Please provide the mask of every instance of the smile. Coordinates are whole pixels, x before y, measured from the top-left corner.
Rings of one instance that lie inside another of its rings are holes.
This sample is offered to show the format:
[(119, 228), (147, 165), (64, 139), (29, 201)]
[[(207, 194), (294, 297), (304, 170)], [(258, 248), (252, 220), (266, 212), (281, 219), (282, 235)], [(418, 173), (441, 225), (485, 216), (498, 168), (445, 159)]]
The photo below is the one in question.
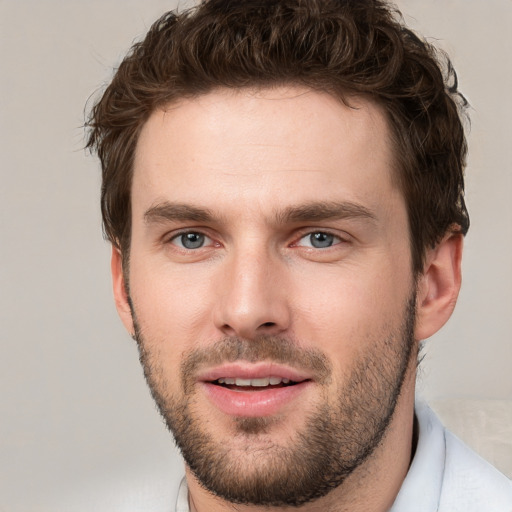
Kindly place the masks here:
[(284, 377), (267, 377), (250, 379), (226, 377), (227, 378), (220, 378), (212, 383), (223, 386), (233, 390), (242, 391), (259, 390), (271, 388), (274, 389), (297, 384), (296, 382)]
[(235, 363), (219, 367), (211, 370), (202, 375), (198, 383), (211, 404), (219, 411), (229, 416), (236, 417), (266, 417), (275, 415), (297, 405), (296, 401), (314, 384), (312, 376), (288, 367), (264, 363), (258, 364)]

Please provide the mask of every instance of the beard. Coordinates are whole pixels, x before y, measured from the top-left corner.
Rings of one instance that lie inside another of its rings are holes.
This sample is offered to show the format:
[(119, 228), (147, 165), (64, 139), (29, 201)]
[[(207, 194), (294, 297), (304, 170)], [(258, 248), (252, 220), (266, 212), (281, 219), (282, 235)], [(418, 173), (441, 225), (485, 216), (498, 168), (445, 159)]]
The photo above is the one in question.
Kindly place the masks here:
[[(417, 355), (417, 346), (413, 335), (415, 319), (415, 292), (404, 309), (401, 326), (377, 337), (365, 346), (370, 348), (359, 356), (334, 392), (326, 386), (333, 381), (332, 367), (328, 359), (321, 351), (302, 348), (286, 337), (262, 336), (250, 341), (229, 336), (205, 348), (184, 353), (180, 370), (181, 390), (171, 389), (156, 350), (152, 350), (151, 340), (144, 339), (132, 304), (132, 313), (141, 362), (151, 393), (189, 468), (203, 487), (215, 495), (231, 503), (273, 506), (299, 506), (322, 497), (341, 484), (372, 455), (383, 439), (392, 419), (409, 366)], [(231, 442), (212, 435), (195, 397), (196, 382), (194, 376), (201, 367), (234, 361), (272, 361), (311, 371), (315, 376), (315, 382), (321, 390), (321, 399), (305, 419), (303, 428), (295, 430), (285, 445), (276, 443), (271, 434), (272, 428), (279, 419), (272, 417), (254, 417), (234, 418)]]

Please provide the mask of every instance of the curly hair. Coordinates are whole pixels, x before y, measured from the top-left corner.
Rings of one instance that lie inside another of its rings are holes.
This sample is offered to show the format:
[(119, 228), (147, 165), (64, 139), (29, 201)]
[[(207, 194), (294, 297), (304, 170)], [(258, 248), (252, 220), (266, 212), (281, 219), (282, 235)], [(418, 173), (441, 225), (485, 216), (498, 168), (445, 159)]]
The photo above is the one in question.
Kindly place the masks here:
[(134, 156), (140, 130), (152, 112), (179, 99), (203, 95), (219, 87), (240, 89), (294, 84), (325, 92), (345, 101), (352, 94), (362, 94), (372, 98), (384, 107), (390, 126), (396, 166), (396, 177), (407, 204), (413, 266), (415, 273), (422, 271), (426, 248), (435, 246), (448, 232), (467, 234), (469, 219), (464, 200), (464, 171), (467, 148), (461, 116), (467, 103), (457, 89), (457, 76), (447, 56), (416, 35), (404, 25), (399, 11), (383, 0), (207, 0), (181, 13), (168, 12), (154, 23), (143, 41), (134, 44), (100, 99), (92, 108), (86, 126), (89, 130), (87, 146), (98, 154), (102, 167), (101, 204), (105, 236), (126, 256), (129, 252), (131, 225), (130, 195)]

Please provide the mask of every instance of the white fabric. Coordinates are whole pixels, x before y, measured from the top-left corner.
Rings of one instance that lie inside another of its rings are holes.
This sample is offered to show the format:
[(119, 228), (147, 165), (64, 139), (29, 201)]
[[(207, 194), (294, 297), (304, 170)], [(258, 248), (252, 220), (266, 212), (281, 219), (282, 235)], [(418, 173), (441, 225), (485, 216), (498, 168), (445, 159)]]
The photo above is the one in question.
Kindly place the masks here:
[(188, 489), (185, 477), (183, 477), (179, 488), (176, 503), (175, 512), (190, 512), (189, 508), (188, 499)]
[(445, 429), (431, 409), (425, 403), (416, 403), (416, 410), (419, 426), (419, 435), (415, 456), (401, 489), (390, 512), (512, 512), (512, 482), (475, 453), (450, 432)]
[[(431, 409), (425, 403), (416, 403), (415, 411), (419, 426), (418, 441), (414, 458), (397, 498), (389, 512), (512, 512), (512, 482), (474, 452), (455, 436), (445, 429)], [(189, 512), (187, 484), (183, 477), (177, 499), (175, 512)]]
[(465, 443), (486, 460), (492, 461), (493, 465), (510, 479), (512, 479), (512, 392), (509, 400), (496, 399), (447, 398), (439, 400), (429, 401), (430, 406), (448, 430), (452, 431)]

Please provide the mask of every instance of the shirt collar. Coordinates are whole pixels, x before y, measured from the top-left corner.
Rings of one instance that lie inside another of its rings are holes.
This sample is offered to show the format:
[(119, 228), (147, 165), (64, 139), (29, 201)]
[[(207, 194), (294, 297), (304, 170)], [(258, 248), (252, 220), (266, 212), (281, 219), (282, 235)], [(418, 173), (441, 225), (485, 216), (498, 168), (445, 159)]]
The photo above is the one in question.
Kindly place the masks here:
[(185, 477), (183, 477), (180, 484), (177, 497), (176, 503), (175, 512), (190, 512), (188, 500), (188, 488)]
[(431, 409), (424, 402), (416, 401), (415, 412), (419, 428), (417, 445), (414, 457), (408, 472), (397, 497), (389, 512), (409, 512), (413, 510), (417, 512), (434, 512), (438, 510), (444, 475), (446, 453), (445, 434), (444, 428)]

